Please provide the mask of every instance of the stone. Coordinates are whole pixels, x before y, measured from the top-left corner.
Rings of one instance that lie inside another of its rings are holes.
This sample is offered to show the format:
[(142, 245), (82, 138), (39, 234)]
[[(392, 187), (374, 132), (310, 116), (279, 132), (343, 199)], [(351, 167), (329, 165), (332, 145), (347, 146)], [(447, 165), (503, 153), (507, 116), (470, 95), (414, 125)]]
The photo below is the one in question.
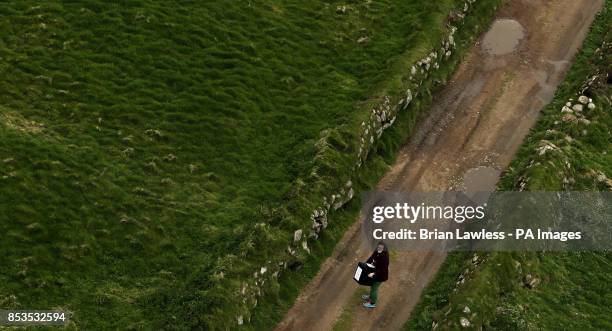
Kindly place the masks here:
[(328, 224), (326, 215), (321, 215), (321, 216), (314, 219), (312, 228), (315, 230), (315, 234), (326, 228)]
[(244, 321), (243, 316), (241, 315), (237, 317), (237, 321), (238, 325), (243, 325)]
[(589, 102), (587, 107), (589, 108), (587, 109), (591, 109), (591, 110), (596, 108), (595, 104), (591, 102)]
[(260, 272), (262, 275), (266, 273), (267, 272), (267, 268), (265, 267), (261, 267)]
[(564, 106), (561, 111), (561, 112), (568, 113), (572, 113), (572, 111), (568, 106)]
[(295, 230), (295, 232), (293, 234), (293, 242), (297, 242), (301, 240), (302, 238), (302, 229), (297, 229), (299, 230)]
[(460, 319), (460, 323), (462, 327), (466, 328), (470, 326), (471, 325), (470, 321), (466, 318), (465, 317), (461, 317)]
[(572, 106), (572, 109), (577, 112), (579, 112), (583, 110), (583, 105), (581, 104), (576, 104)]
[(134, 148), (130, 147), (127, 148), (122, 151), (122, 153), (126, 156), (128, 156), (134, 154)]
[(168, 162), (172, 162), (176, 160), (177, 159), (176, 155), (175, 155), (171, 153), (163, 157), (163, 160)]
[(555, 145), (549, 142), (545, 141), (544, 140), (541, 144), (541, 146), (536, 149), (538, 151), (538, 155), (542, 156), (542, 155), (546, 154), (546, 152), (550, 150), (555, 150), (559, 148)]
[(310, 253), (310, 249), (308, 248), (307, 241), (302, 241), (302, 248), (309, 253)]
[(150, 136), (158, 137), (159, 138), (163, 137), (163, 135), (160, 130), (154, 129), (149, 129), (145, 131), (145, 135), (146, 134)]
[(589, 98), (583, 95), (581, 95), (578, 99), (579, 102), (583, 104), (585, 104), (589, 103)]
[(562, 117), (562, 121), (565, 122), (572, 122), (576, 121), (577, 117), (571, 114), (566, 114)]
[(463, 310), (463, 313), (468, 314), (472, 313), (471, 312), (470, 308), (467, 306), (465, 306)]
[(540, 282), (540, 280), (536, 277), (532, 276), (531, 274), (527, 274), (523, 280), (523, 282), (524, 286), (530, 289), (532, 289), (536, 287)]
[(347, 195), (347, 199), (346, 199), (347, 201), (351, 200), (354, 196), (354, 192), (353, 188), (350, 188)]
[(361, 44), (366, 43), (370, 41), (370, 38), (366, 36), (362, 37), (360, 37), (357, 41), (357, 43)]

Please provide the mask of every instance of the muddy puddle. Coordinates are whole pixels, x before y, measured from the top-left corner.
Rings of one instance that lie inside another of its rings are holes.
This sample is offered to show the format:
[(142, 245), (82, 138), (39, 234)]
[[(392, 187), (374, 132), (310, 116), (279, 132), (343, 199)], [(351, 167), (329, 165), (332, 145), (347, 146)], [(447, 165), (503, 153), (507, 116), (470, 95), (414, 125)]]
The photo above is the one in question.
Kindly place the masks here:
[(524, 30), (521, 24), (515, 20), (511, 19), (497, 19), (493, 24), (489, 31), (485, 34), (481, 47), (484, 52), (491, 55), (502, 55), (510, 53), (514, 51), (524, 36)]
[(466, 172), (463, 178), (463, 187), (466, 192), (491, 192), (495, 190), (495, 187), (500, 175), (500, 171), (494, 168), (490, 167), (478, 167), (470, 169)]

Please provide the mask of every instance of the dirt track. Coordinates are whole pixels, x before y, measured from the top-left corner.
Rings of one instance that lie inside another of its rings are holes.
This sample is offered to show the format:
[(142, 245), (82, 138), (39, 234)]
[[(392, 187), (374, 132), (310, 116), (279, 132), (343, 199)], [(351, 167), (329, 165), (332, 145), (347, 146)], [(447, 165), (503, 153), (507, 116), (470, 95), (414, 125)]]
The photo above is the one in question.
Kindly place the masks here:
[[(513, 0), (506, 3), (498, 12), (497, 17), (517, 20), (522, 26), (524, 35), (513, 52), (493, 56), (482, 47), (483, 37), (476, 43), (445, 89), (436, 96), (431, 112), (402, 149), (396, 162), (378, 184), (378, 189), (391, 191), (492, 190), (498, 179), (498, 175), (509, 163), (513, 155), (535, 121), (541, 108), (551, 100), (556, 87), (563, 77), (572, 58), (581, 44), (596, 13), (602, 6), (602, 0)], [(304, 290), (276, 330), (330, 330), (345, 309), (350, 316), (351, 330), (399, 330), (419, 299), (422, 289), (431, 279), (445, 258), (444, 253), (430, 252), (397, 252), (392, 256), (389, 281), (381, 286), (378, 307), (372, 311), (362, 308), (355, 294), (360, 287), (351, 280), (356, 261), (365, 259), (371, 251), (362, 244), (359, 221), (355, 223), (346, 233), (330, 258), (326, 260), (318, 274)]]

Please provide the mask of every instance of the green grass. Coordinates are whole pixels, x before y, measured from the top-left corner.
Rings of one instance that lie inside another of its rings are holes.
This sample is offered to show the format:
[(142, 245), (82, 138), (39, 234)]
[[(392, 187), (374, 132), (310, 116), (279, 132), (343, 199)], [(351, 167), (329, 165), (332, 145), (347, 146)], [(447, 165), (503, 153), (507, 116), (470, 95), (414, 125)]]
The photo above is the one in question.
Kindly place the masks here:
[[(608, 252), (505, 252), (479, 253), (482, 263), (472, 264), (472, 254), (465, 252), (451, 253), (433, 282), (428, 286), (405, 329), (410, 330), (431, 329), (434, 321), (437, 325), (437, 330), (460, 329), (459, 319), (466, 316), (471, 322), (471, 329), (514, 330), (612, 330), (612, 286), (612, 255)], [(585, 42), (565, 80), (559, 87), (553, 101), (544, 110), (541, 118), (532, 130), (498, 185), (498, 190), (513, 190), (550, 191), (561, 190), (610, 191), (612, 187), (605, 179), (612, 177), (612, 137), (610, 133), (612, 126), (612, 104), (610, 100), (612, 89), (607, 76), (612, 68), (611, 47), (612, 43), (611, 26), (612, 10), (609, 1), (598, 15)], [(584, 116), (590, 124), (562, 121), (561, 107), (572, 97), (574, 101), (594, 74), (600, 78), (584, 92), (594, 99), (597, 108), (584, 111)], [(536, 150), (544, 139), (560, 148), (540, 156)], [(541, 282), (531, 290), (523, 284), (528, 274)], [(457, 284), (460, 273), (466, 277), (465, 283)], [(462, 312), (466, 305), (470, 308), (470, 313)]]
[[(463, 3), (457, 0), (432, 1), (316, 2), (270, 1), (197, 2), (16, 1), (0, 4), (0, 71), (0, 251), (0, 308), (42, 309), (59, 308), (74, 312), (72, 327), (82, 329), (225, 329), (244, 308), (237, 301), (241, 281), (285, 250), (294, 229), (309, 224), (307, 216), (324, 191), (344, 179), (335, 172), (351, 148), (346, 140), (357, 135), (357, 126), (382, 94), (398, 93), (404, 86), (406, 68), (438, 45), (446, 31), (447, 13)], [(253, 327), (266, 328), (277, 320), (356, 214), (359, 203), (353, 202), (334, 216), (336, 224), (311, 246), (312, 256), (304, 258), (302, 270), (285, 274), (280, 282), (271, 284), (253, 315)], [(430, 100), (436, 81), (445, 79), (459, 59), (455, 57), (423, 86), (421, 96), (394, 129), (384, 136), (356, 180), (356, 187), (371, 187)], [(497, 2), (488, 2), (477, 7), (467, 29), (458, 31), (458, 41), (477, 33)], [(329, 159), (320, 160), (316, 143), (327, 131), (333, 148), (345, 146)], [(315, 166), (322, 176), (310, 178)], [(347, 6), (346, 13), (338, 13), (337, 6)]]

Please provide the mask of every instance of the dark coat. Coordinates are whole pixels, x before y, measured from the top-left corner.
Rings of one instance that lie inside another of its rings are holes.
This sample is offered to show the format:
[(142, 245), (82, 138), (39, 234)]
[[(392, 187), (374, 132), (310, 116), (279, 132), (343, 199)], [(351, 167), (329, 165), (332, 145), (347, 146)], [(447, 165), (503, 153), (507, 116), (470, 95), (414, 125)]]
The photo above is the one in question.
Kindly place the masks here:
[(388, 274), (389, 256), (388, 251), (384, 251), (380, 253), (375, 250), (372, 254), (367, 260), (367, 263), (373, 264), (375, 266), (374, 277), (373, 276), (374, 281), (381, 282), (388, 280)]

